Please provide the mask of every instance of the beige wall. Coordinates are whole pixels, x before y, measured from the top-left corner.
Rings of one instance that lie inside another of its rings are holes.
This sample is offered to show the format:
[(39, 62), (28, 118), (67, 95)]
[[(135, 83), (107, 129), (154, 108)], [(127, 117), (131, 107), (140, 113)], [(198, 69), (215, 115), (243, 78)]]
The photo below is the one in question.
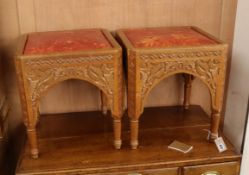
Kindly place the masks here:
[[(244, 175), (249, 174), (249, 166), (248, 168), (249, 160), (249, 121), (247, 121), (247, 128), (245, 138), (245, 140), (243, 154), (242, 160), (241, 167), (240, 175)], [(249, 115), (247, 116), (248, 118), (249, 116)]]
[(226, 133), (231, 139), (239, 152), (241, 146), (244, 130), (245, 121), (248, 103), (249, 93), (249, 56), (248, 49), (249, 37), (248, 33), (249, 29), (248, 17), (249, 1), (247, 0), (239, 0), (238, 6), (238, 10), (236, 22), (236, 26), (232, 57), (231, 64), (230, 81), (228, 91), (226, 111), (225, 130)]
[[(233, 36), (233, 28), (236, 0), (210, 0), (206, 1), (202, 0), (112, 0), (105, 1), (101, 0), (9, 0), (0, 0), (0, 41), (4, 43), (8, 46), (9, 53), (13, 53), (12, 49), (18, 35), (29, 32), (37, 31), (58, 30), (97, 27), (106, 28), (110, 30), (114, 30), (118, 28), (127, 27), (161, 26), (184, 25), (195, 25), (224, 40), (231, 43)], [(99, 95), (98, 90), (84, 82), (76, 81), (66, 81), (54, 88), (41, 100), (41, 113), (56, 113), (72, 111), (94, 110), (100, 108)], [(181, 82), (180, 76), (174, 76), (160, 83), (152, 92), (147, 101), (147, 106), (168, 105), (178, 104), (182, 101)], [(5, 60), (7, 67), (7, 77), (8, 93), (15, 108), (15, 113), (13, 120), (17, 121), (20, 114), (20, 108), (13, 70), (13, 64), (6, 56)], [(201, 104), (208, 113), (209, 111), (210, 98), (207, 88), (198, 80), (196, 80), (193, 87), (194, 91), (191, 101), (195, 104)]]

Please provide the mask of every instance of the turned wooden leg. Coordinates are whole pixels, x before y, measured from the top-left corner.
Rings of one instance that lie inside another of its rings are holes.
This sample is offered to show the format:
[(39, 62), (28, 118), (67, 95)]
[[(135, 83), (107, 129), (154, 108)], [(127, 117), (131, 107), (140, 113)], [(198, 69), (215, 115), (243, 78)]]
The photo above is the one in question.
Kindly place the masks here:
[(132, 150), (133, 149), (137, 149), (138, 145), (138, 138), (139, 126), (139, 122), (140, 121), (131, 119), (130, 121), (131, 137), (131, 142), (130, 142)]
[(38, 149), (37, 134), (36, 129), (34, 128), (30, 129), (27, 129), (27, 134), (30, 146), (30, 150), (31, 156), (32, 158), (37, 159), (38, 157), (39, 152)]
[(211, 134), (209, 138), (209, 139), (212, 143), (216, 138), (218, 138), (219, 125), (221, 116), (220, 112), (219, 112), (215, 110), (213, 110), (211, 116), (211, 129), (210, 127)]
[(184, 101), (183, 103), (184, 109), (188, 109), (190, 104), (191, 90), (193, 78), (193, 76), (188, 74), (184, 74), (183, 77), (184, 75)]
[(107, 98), (103, 92), (101, 90), (101, 106), (102, 112), (105, 116), (107, 114), (108, 108), (108, 102)]
[(119, 119), (114, 119), (114, 145), (116, 149), (120, 149), (122, 144), (121, 135), (121, 120)]

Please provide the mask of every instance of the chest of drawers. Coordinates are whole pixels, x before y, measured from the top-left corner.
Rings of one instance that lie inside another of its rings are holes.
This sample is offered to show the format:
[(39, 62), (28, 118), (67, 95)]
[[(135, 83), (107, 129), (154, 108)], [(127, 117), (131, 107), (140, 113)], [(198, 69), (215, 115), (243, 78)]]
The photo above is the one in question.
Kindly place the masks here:
[[(123, 118), (123, 149), (115, 151), (112, 146), (112, 122), (110, 117), (101, 115), (101, 112), (91, 112), (41, 116), (41, 124), (39, 127), (39, 142), (41, 153), (39, 159), (35, 160), (30, 159), (27, 144), (16, 169), (16, 174), (21, 175), (29, 175), (33, 174), (40, 175), (83, 175), (87, 174), (94, 175), (218, 175), (238, 175), (241, 156), (235, 152), (233, 146), (222, 133), (228, 148), (228, 150), (220, 154), (215, 145), (206, 141), (207, 133), (202, 129), (208, 129), (210, 126), (210, 119), (206, 113), (198, 106), (189, 105), (189, 110), (183, 110), (181, 106), (175, 107), (146, 108), (141, 118), (140, 125), (140, 147), (136, 150), (131, 150), (129, 144), (129, 120), (126, 114)], [(193, 146), (193, 151), (187, 154), (180, 153), (173, 150), (169, 150), (167, 147), (173, 140), (177, 140)], [(154, 122), (150, 121), (153, 116)]]

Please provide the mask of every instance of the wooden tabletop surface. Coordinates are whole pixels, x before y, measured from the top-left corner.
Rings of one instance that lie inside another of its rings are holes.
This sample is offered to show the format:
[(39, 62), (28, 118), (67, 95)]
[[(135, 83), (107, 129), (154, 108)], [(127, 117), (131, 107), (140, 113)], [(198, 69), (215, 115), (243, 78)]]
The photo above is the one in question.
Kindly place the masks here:
[[(99, 112), (90, 112), (42, 116), (39, 128), (39, 140), (40, 156), (36, 161), (30, 158), (27, 144), (21, 158), (16, 173), (19, 174), (31, 174), (54, 173), (62, 171), (74, 172), (81, 171), (95, 173), (103, 171), (103, 169), (108, 172), (128, 170), (132, 170), (138, 167), (147, 169), (156, 168), (180, 166), (193, 165), (205, 163), (213, 163), (223, 161), (235, 161), (240, 159), (240, 155), (236, 154), (233, 147), (227, 139), (225, 139), (228, 148), (227, 152), (219, 153), (214, 144), (210, 143), (206, 140), (207, 132), (202, 129), (208, 129), (210, 124), (208, 116), (199, 106), (191, 106), (189, 110), (185, 111), (180, 107), (147, 108), (141, 118), (140, 136), (140, 145), (138, 150), (131, 150), (129, 144), (129, 140), (128, 121), (127, 116), (124, 116), (123, 139), (123, 144), (121, 150), (115, 150), (112, 145), (112, 140), (113, 136), (111, 131), (112, 121), (110, 116), (104, 116)], [(193, 146), (193, 151), (187, 154), (180, 153), (166, 148), (173, 140), (177, 140)]]

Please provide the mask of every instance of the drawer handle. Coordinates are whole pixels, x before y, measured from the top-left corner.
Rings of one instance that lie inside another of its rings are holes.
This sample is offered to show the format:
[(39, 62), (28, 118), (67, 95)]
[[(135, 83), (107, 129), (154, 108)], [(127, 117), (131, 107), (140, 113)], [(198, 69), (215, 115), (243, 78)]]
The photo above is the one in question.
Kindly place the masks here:
[(206, 172), (200, 175), (220, 175), (222, 174), (217, 171), (209, 171), (207, 172)]
[(130, 173), (127, 175), (143, 175), (140, 173)]

